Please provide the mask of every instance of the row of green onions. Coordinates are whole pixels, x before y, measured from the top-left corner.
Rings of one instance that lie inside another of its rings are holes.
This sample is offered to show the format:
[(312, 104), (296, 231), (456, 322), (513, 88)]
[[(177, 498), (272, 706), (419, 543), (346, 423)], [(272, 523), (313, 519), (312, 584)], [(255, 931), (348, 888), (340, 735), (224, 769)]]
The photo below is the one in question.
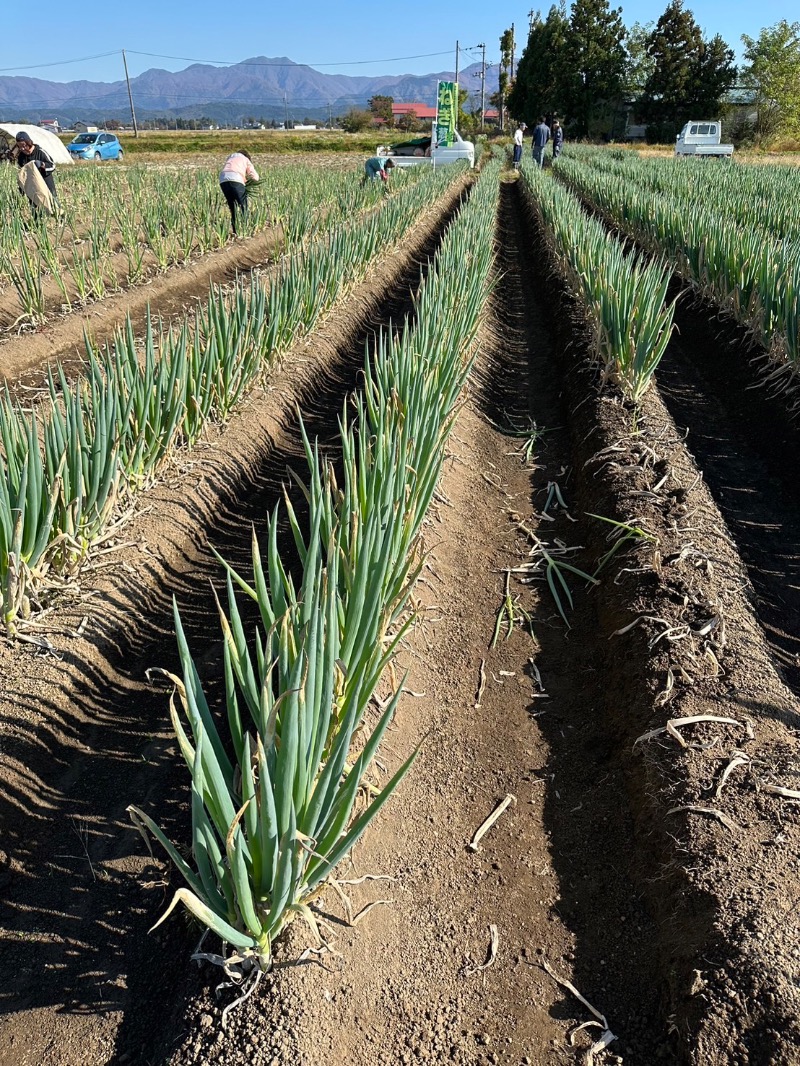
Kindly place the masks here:
[[(140, 168), (102, 172), (82, 169), (59, 177), (62, 211), (57, 218), (31, 214), (13, 186), (10, 168), (0, 168), (0, 204), (9, 222), (0, 235), (0, 293), (9, 282), (16, 291), (19, 310), (15, 323), (39, 324), (54, 312), (102, 298), (112, 291), (137, 284), (152, 274), (224, 245), (230, 238), (230, 222), (215, 176), (200, 170), (184, 174)], [(242, 232), (250, 236), (270, 225), (281, 238), (279, 251), (295, 250), (299, 243), (375, 204), (375, 189), (363, 188), (356, 174), (289, 166), (279, 170), (267, 168), (250, 200), (250, 208)], [(412, 184), (420, 175), (413, 169), (394, 184)]]
[(671, 273), (663, 262), (647, 262), (643, 256), (626, 255), (620, 243), (609, 234), (603, 225), (585, 212), (575, 196), (540, 168), (524, 161), (521, 168), (521, 186), (530, 207), (543, 224), (551, 249), (574, 289), (583, 300), (596, 329), (597, 356), (602, 366), (603, 378), (614, 382), (631, 402), (638, 403), (646, 391), (667, 346), (673, 329), (674, 304), (666, 301)]
[(723, 208), (725, 217), (750, 230), (764, 231), (765, 236), (795, 240), (800, 238), (800, 203), (796, 195), (797, 173), (795, 165), (765, 165), (740, 163), (731, 167), (713, 166), (716, 160), (688, 157), (681, 158), (645, 157), (628, 150), (602, 148), (575, 144), (568, 147), (569, 157), (590, 166), (595, 171), (627, 181), (633, 180), (639, 189), (657, 193), (673, 201), (679, 200), (686, 204)]
[[(677, 172), (673, 181), (661, 180), (655, 188), (644, 179), (653, 168), (636, 162), (617, 164), (585, 150), (559, 160), (558, 175), (574, 190), (642, 246), (658, 256), (667, 256), (680, 275), (749, 330), (778, 362), (800, 363), (800, 225), (783, 211), (778, 218), (775, 209), (765, 215), (770, 222), (762, 227), (747, 211), (748, 222), (741, 224), (745, 179), (756, 167), (714, 168), (706, 162), (684, 163), (663, 160), (662, 167), (670, 166)], [(703, 179), (703, 196), (686, 192), (687, 176)], [(796, 179), (791, 187), (780, 186), (796, 213)], [(754, 180), (767, 181), (763, 166)]]
[[(279, 508), (267, 518), (262, 547), (253, 531), (252, 577), (245, 578), (227, 565), (227, 605), (218, 609), (224, 646), (225, 714), (222, 720), (211, 712), (176, 609), (175, 618), (182, 668), (171, 713), (182, 755), (191, 775), (192, 855), (188, 862), (144, 810), (129, 808), (135, 823), (156, 835), (184, 879), (164, 917), (180, 903), (224, 944), (222, 954), (210, 957), (235, 977), (258, 976), (271, 965), (273, 941), (290, 919), (300, 915), (316, 930), (312, 901), (388, 799), (415, 759), (413, 752), (373, 798), (359, 802), (362, 784), (398, 704), (400, 688), (379, 715), (369, 712), (370, 701), (382, 673), (412, 621), (409, 593), (422, 564), (421, 525), (435, 489), (471, 362), (482, 310), (491, 282), (500, 163), (491, 162), (451, 226), (416, 299), (416, 322), (397, 334), (387, 329), (366, 353), (364, 390), (340, 418), (342, 459), (339, 473), (306, 436), (308, 521), (302, 525), (286, 495), (286, 513), (299, 566), (294, 570), (278, 550)], [(248, 602), (260, 619), (254, 628), (245, 625), (241, 605)]]

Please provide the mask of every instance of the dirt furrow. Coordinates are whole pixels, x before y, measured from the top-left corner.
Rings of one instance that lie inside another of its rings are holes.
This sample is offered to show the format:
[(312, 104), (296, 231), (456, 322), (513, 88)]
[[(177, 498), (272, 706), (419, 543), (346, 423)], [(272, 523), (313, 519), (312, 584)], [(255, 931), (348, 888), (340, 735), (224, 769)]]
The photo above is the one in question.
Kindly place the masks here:
[[(208, 990), (192, 1003), (188, 1032), (172, 1066), (201, 1062), (372, 1066), (424, 1061), (475, 1064), (564, 1062), (569, 1028), (586, 1018), (583, 1008), (557, 986), (541, 964), (575, 980), (592, 1001), (607, 1008), (625, 1035), (618, 1044), (633, 1061), (652, 1062), (662, 1041), (652, 1022), (658, 1013), (650, 980), (652, 923), (627, 875), (633, 856), (631, 818), (619, 800), (624, 784), (601, 717), (593, 713), (605, 680), (592, 638), (596, 624), (593, 603), (579, 588), (568, 634), (548, 593), (511, 582), (511, 595), (532, 621), (489, 647), (505, 586), (504, 570), (527, 562), (530, 543), (517, 526), (520, 519), (543, 537), (580, 538), (563, 513), (553, 526), (537, 516), (553, 479), (571, 496), (571, 440), (553, 343), (547, 292), (528, 270), (529, 236), (514, 186), (503, 188), (499, 230), (498, 286), (486, 321), (471, 399), (459, 418), (433, 521), (425, 529), (431, 564), (419, 589), (422, 618), (400, 660), (414, 695), (404, 697), (385, 755), (388, 771), (422, 740), (422, 754), (398, 795), (354, 855), (351, 879), (370, 871), (395, 878), (347, 888), (354, 913), (378, 899), (386, 900), (355, 928), (347, 927), (340, 901), (331, 891), (319, 907), (334, 951), (319, 964), (292, 965), (309, 941), (302, 928), (293, 932), (263, 993), (233, 1016), (225, 1033), (218, 1033), (221, 1005)], [(464, 847), (481, 821), (510, 792), (517, 800), (474, 856)], [(510, 432), (533, 418), (540, 431), (533, 467), (521, 458), (522, 439)], [(484, 962), (492, 925), (497, 930), (498, 956), (486, 970), (475, 969)], [(486, 686), (475, 700), (483, 671)]]
[[(754, 590), (751, 600), (769, 642), (778, 671), (794, 693), (800, 695), (800, 500), (794, 472), (800, 462), (800, 436), (796, 413), (794, 377), (785, 366), (783, 373), (742, 325), (675, 275), (671, 281), (668, 299), (676, 300), (675, 331), (656, 375), (663, 400), (687, 442), (736, 541)], [(599, 221), (629, 249), (650, 256), (585, 197), (576, 193), (585, 210)]]
[[(704, 364), (684, 324), (659, 377), (678, 426), (653, 388), (637, 416), (614, 394), (600, 392), (587, 321), (554, 274), (543, 236), (512, 179), (501, 190), (497, 278), (468, 398), (455, 429), (437, 501), (424, 529), (429, 561), (417, 588), (421, 614), (399, 657), (409, 684), (377, 768), (380, 781), (421, 741), (419, 761), (342, 872), (353, 913), (376, 903), (354, 926), (333, 891), (318, 904), (330, 953), (296, 962), (311, 938), (298, 924), (278, 947), (278, 966), (222, 1032), (215, 972), (187, 967), (197, 932), (174, 916), (153, 936), (145, 932), (171, 896), (170, 869), (129, 831), (123, 807), (132, 800), (154, 812), (174, 837), (186, 840), (185, 780), (166, 726), (166, 694), (144, 684), (145, 667), (174, 664), (168, 601), (176, 593), (213, 700), (219, 697), (220, 653), (204, 582), (216, 573), (207, 540), (246, 569), (250, 527), (276, 499), (288, 464), (303, 466), (293, 406), (298, 401), (311, 432), (332, 448), (341, 399), (357, 386), (365, 341), (378, 326), (409, 311), (421, 260), (434, 252), (461, 190), (428, 216), (355, 295), (207, 447), (181, 459), (177, 475), (154, 492), (124, 534), (129, 541), (63, 602), (53, 624), (72, 632), (89, 615), (83, 637), (56, 636), (61, 661), (0, 649), (8, 680), (0, 714), (3, 927), (0, 962), (16, 981), (0, 992), (0, 1064), (152, 1063), (275, 1066), (380, 1066), (421, 1062), (516, 1066), (584, 1060), (597, 1030), (569, 1033), (592, 1016), (543, 967), (573, 981), (617, 1035), (602, 1061), (730, 1066), (800, 1063), (793, 883), (800, 854), (800, 815), (769, 786), (800, 787), (797, 741), (800, 706), (774, 669), (776, 654), (791, 681), (794, 607), (779, 583), (795, 563), (790, 474), (793, 428), (772, 415), (764, 392), (745, 392), (745, 361), (722, 376), (723, 349), (700, 333)], [(544, 578), (542, 547), (592, 574), (610, 547), (609, 527), (593, 514), (643, 527), (607, 560), (594, 586), (568, 572), (574, 608), (561, 599), (567, 625)], [(508, 793), (516, 799), (474, 853), (465, 847), (478, 825)], [(514, 606), (516, 626), (489, 647), (506, 586)], [(709, 713), (732, 720), (683, 726), (678, 737), (662, 731), (668, 719)], [(681, 420), (692, 427), (689, 445), (708, 472), (706, 484), (684, 442)], [(522, 583), (519, 569), (539, 561), (534, 583)]]
[(754, 605), (782, 675), (795, 693), (800, 695), (800, 492), (796, 470), (800, 469), (800, 437), (796, 420), (789, 412), (790, 398), (784, 393), (772, 394), (765, 379), (767, 371), (765, 356), (758, 357), (742, 343), (735, 330), (722, 321), (713, 319), (708, 304), (678, 309), (678, 330), (657, 371), (659, 390), (678, 427), (686, 432), (686, 443), (708, 483), (745, 562), (755, 594)]

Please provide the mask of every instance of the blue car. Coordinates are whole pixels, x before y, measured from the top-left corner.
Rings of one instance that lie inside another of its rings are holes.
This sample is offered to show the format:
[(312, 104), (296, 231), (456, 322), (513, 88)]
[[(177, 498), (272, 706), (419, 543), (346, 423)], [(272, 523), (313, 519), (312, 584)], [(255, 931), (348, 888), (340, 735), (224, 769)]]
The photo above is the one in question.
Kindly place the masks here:
[(124, 154), (123, 149), (116, 135), (104, 132), (89, 132), (80, 134), (66, 146), (74, 160), (84, 159), (98, 161), (102, 159), (122, 159)]

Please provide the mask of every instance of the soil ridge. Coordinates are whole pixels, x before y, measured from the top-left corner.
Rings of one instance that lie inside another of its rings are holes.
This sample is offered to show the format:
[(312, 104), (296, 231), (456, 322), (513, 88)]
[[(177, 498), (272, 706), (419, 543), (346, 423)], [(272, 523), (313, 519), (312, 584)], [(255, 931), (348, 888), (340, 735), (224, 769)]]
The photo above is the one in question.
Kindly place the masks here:
[[(537, 221), (533, 221), (533, 254), (544, 258), (552, 291), (558, 293), (560, 345), (567, 354), (565, 376), (582, 510), (643, 527), (655, 538), (614, 556), (611, 573), (594, 593), (598, 601), (599, 641), (606, 642), (615, 683), (604, 708), (615, 745), (624, 755), (641, 856), (640, 882), (662, 931), (658, 977), (680, 1060), (697, 1065), (800, 1062), (800, 1042), (794, 937), (783, 925), (799, 843), (795, 819), (776, 797), (760, 793), (755, 768), (769, 780), (793, 775), (794, 732), (800, 723), (800, 705), (775, 671), (765, 636), (752, 611), (753, 591), (734, 539), (656, 389), (649, 391), (637, 416), (617, 397), (600, 391), (587, 319), (560, 282)], [(668, 735), (640, 741), (651, 729), (663, 729), (668, 719), (707, 713), (730, 717), (741, 726), (697, 725), (686, 731), (686, 749)], [(740, 749), (746, 753), (748, 772), (732, 775), (717, 798), (721, 775)], [(610, 547), (599, 522), (593, 546), (598, 555)], [(718, 810), (725, 821), (696, 809)]]

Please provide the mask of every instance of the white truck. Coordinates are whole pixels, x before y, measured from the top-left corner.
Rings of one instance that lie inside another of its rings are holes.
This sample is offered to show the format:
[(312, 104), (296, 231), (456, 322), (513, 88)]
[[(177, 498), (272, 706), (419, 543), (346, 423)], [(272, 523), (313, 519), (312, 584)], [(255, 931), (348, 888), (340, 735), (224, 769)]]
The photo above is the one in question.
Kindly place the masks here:
[(707, 121), (691, 121), (686, 123), (682, 130), (677, 136), (675, 148), (675, 156), (687, 156), (712, 157), (731, 160), (735, 147), (731, 144), (721, 144), (721, 120), (709, 120)]
[(448, 146), (433, 144), (431, 136), (422, 137), (390, 145), (379, 145), (375, 154), (382, 160), (391, 158), (395, 166), (406, 167), (421, 165), (437, 165), (465, 160), (474, 168), (475, 147), (473, 143), (462, 139), (459, 133), (455, 130), (453, 143)]

